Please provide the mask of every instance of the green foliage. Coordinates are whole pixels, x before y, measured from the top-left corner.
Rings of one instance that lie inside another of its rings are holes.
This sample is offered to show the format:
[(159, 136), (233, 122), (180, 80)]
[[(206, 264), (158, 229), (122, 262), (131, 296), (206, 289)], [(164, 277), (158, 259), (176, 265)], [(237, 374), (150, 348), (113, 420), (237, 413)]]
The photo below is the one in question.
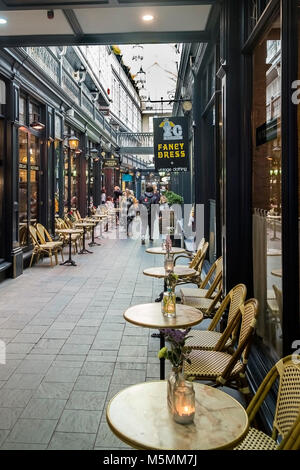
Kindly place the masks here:
[(164, 194), (164, 195), (167, 199), (168, 204), (171, 206), (174, 204), (181, 204), (184, 202), (183, 197), (177, 194), (172, 191), (166, 191)]

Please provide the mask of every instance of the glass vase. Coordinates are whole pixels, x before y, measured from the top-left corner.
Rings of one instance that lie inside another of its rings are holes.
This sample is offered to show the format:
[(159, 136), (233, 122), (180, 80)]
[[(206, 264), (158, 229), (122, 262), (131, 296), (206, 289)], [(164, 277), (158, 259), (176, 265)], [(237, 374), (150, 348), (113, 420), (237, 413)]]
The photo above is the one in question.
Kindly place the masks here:
[(183, 381), (179, 384), (175, 384), (173, 394), (173, 417), (175, 421), (180, 424), (190, 424), (193, 422), (195, 414), (195, 395), (194, 388), (192, 382)]
[(164, 292), (162, 301), (161, 305), (161, 309), (164, 316), (169, 317), (171, 318), (176, 316), (176, 295), (174, 291), (169, 290), (166, 292)]
[(174, 415), (174, 390), (181, 384), (185, 382), (184, 376), (182, 372), (182, 367), (178, 367), (178, 368), (173, 367), (167, 381), (167, 401), (168, 407), (170, 412)]
[(169, 252), (167, 252), (165, 256), (164, 263), (165, 272), (168, 274), (172, 273), (174, 270), (174, 259), (173, 254), (172, 254)]

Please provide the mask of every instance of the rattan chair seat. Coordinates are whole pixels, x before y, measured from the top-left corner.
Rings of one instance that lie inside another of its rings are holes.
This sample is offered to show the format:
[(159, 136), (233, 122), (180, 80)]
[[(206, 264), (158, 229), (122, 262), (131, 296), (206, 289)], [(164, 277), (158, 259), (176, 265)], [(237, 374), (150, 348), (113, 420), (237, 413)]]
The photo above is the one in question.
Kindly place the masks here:
[[(199, 309), (205, 311), (209, 310), (210, 307), (213, 301), (214, 300), (206, 298), (188, 297), (184, 297), (181, 302), (185, 305), (191, 306)], [(213, 310), (217, 310), (220, 306), (220, 302), (217, 302), (213, 309)]]
[(276, 450), (277, 446), (276, 442), (270, 437), (261, 431), (254, 428), (250, 427), (248, 432), (245, 438), (234, 450)]
[(207, 289), (193, 288), (184, 288), (184, 287), (179, 290), (183, 300), (186, 296), (189, 297), (194, 297), (198, 298), (205, 297), (208, 291)]
[(45, 246), (49, 248), (53, 248), (58, 247), (63, 245), (63, 242), (61, 241), (50, 241), (48, 242), (47, 240), (46, 244), (40, 244), (41, 247)]
[[(213, 350), (220, 339), (221, 333), (215, 331), (191, 330), (186, 341), (185, 345), (194, 349)], [(229, 338), (225, 344), (225, 348), (231, 346), (231, 341)]]
[[(232, 357), (231, 355), (223, 352), (217, 351), (198, 350), (194, 349), (189, 353), (189, 358), (191, 361), (191, 365), (185, 362), (184, 367), (184, 371), (187, 376), (192, 376), (196, 378), (215, 378), (219, 376), (223, 373), (225, 368), (228, 364)], [(243, 365), (239, 360), (235, 365), (231, 373), (231, 377), (236, 375), (243, 370)]]

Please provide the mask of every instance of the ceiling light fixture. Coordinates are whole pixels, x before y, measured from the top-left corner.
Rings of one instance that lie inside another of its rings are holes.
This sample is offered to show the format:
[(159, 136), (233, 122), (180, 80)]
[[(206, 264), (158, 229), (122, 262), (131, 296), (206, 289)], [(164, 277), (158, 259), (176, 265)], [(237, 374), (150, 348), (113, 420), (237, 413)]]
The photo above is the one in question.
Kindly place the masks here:
[(7, 20), (4, 18), (0, 18), (0, 25), (3, 25), (7, 23)]
[(147, 14), (142, 17), (143, 21), (149, 22), (153, 20), (154, 18), (154, 16), (150, 14)]

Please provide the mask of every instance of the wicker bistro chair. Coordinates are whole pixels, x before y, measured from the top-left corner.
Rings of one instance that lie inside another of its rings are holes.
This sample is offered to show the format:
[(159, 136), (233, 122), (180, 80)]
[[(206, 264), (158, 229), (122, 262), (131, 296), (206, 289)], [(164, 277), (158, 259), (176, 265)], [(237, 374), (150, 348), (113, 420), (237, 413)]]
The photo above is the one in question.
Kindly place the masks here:
[[(261, 384), (252, 400), (247, 408), (250, 426), (248, 433), (244, 439), (235, 450), (300, 450), (300, 356), (288, 356), (278, 361), (269, 372)], [(278, 378), (279, 384), (274, 420), (273, 422), (272, 437), (259, 430), (251, 426), (257, 413), (273, 385)], [(277, 442), (279, 435), (282, 440), (279, 445)]]
[[(73, 246), (74, 254), (78, 252), (78, 244), (81, 243), (83, 230), (82, 229), (82, 233), (76, 233), (71, 235), (71, 241)], [(64, 229), (73, 228), (73, 226), (69, 218), (68, 221), (57, 218), (56, 221), (56, 229)], [(59, 236), (65, 247), (69, 244), (69, 235), (60, 233)]]
[(249, 403), (250, 393), (245, 374), (251, 341), (255, 326), (258, 307), (258, 301), (255, 299), (250, 299), (240, 307), (242, 317), (239, 338), (236, 350), (231, 355), (227, 352), (223, 352), (226, 337), (222, 337), (213, 350), (200, 350), (192, 349), (189, 355), (192, 364), (184, 363), (184, 371), (186, 376), (198, 380), (211, 381), (213, 386), (228, 386), (239, 390), (244, 395), (247, 402)]
[(57, 241), (53, 240), (46, 228), (41, 224), (37, 223), (36, 227), (37, 231), (37, 235), (39, 239), (42, 244), (48, 243), (49, 247), (51, 242), (52, 246), (55, 251), (57, 257), (57, 252), (61, 252), (62, 261), (64, 261), (63, 252), (63, 242), (61, 241)]
[[(198, 250), (198, 251), (195, 256), (190, 262), (188, 266), (190, 268), (195, 269), (196, 273), (193, 275), (188, 277), (180, 278), (179, 276), (178, 282), (177, 280), (176, 286), (184, 284), (188, 284), (193, 283), (198, 285), (201, 281), (201, 275), (202, 269), (206, 254), (209, 245), (208, 242), (205, 242), (202, 248), (203, 249)], [(180, 255), (176, 257), (174, 261), (174, 265), (176, 265), (177, 260), (180, 258), (189, 258), (188, 256), (184, 255)]]
[(209, 298), (211, 299), (218, 295), (220, 296), (220, 290), (222, 294), (222, 278), (223, 258), (219, 257), (213, 264), (210, 269), (205, 278), (198, 286), (198, 288), (194, 288), (184, 287), (180, 289), (181, 296), (183, 304), (188, 304), (190, 298)]
[(58, 264), (57, 253), (57, 247), (54, 247), (52, 243), (50, 242), (40, 243), (38, 237), (36, 228), (31, 225), (30, 224), (29, 229), (29, 230), (33, 243), (34, 246), (30, 262), (30, 267), (32, 266), (33, 260), (35, 255), (37, 255), (37, 263), (42, 255), (43, 258), (44, 254), (47, 254), (50, 258), (50, 265), (53, 266), (52, 260), (52, 256), (54, 253), (55, 257), (56, 264)]
[[(186, 341), (186, 346), (193, 349), (214, 350), (217, 345), (223, 345), (223, 350), (228, 350), (235, 344), (237, 337), (237, 332), (239, 325), (241, 316), (241, 312), (240, 308), (243, 304), (245, 300), (247, 291), (245, 284), (238, 284), (227, 294), (213, 318), (207, 330), (202, 330), (192, 329), (190, 332)], [(228, 318), (227, 325), (223, 333), (215, 331), (224, 312), (229, 307)]]

